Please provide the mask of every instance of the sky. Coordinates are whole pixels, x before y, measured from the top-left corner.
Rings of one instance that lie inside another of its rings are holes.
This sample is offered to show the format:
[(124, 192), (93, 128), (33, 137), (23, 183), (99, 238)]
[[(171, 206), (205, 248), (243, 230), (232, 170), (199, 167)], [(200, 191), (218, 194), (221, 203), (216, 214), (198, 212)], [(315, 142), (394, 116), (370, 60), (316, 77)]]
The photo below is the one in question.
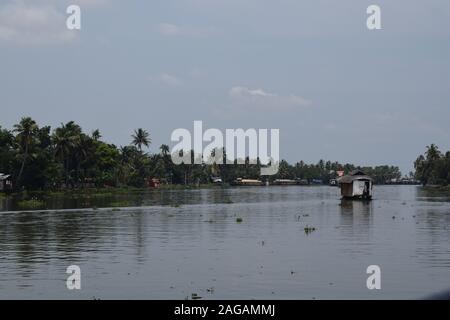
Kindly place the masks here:
[[(169, 144), (172, 131), (178, 128), (193, 130), (193, 120), (202, 120), (204, 128), (280, 129), (280, 157), (292, 163), (301, 160), (315, 163), (321, 159), (365, 165), (397, 165), (405, 174), (413, 169), (413, 162), (428, 144), (435, 143), (444, 151), (450, 149), (450, 2), (446, 0), (370, 0), (276, 0), (167, 0), (161, 1), (127, 0), (0, 0), (0, 127), (10, 128), (24, 116), (31, 116), (41, 125), (55, 126), (74, 119), (87, 132), (99, 128), (105, 141), (119, 145), (129, 145), (133, 130), (140, 127), (149, 131), (152, 138), (151, 152), (157, 152), (161, 143)], [(73, 3), (81, 7), (81, 30), (68, 30), (66, 8)], [(374, 3), (381, 8), (381, 30), (368, 30), (366, 8)]]

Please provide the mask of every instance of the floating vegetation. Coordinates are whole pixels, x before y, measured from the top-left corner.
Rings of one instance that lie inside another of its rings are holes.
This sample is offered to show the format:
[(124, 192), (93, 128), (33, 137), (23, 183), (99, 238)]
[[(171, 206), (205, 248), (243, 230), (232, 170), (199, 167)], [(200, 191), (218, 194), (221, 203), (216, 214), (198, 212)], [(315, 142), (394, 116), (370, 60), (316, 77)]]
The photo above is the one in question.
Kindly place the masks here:
[(176, 208), (182, 207), (181, 206), (181, 204), (177, 203), (173, 204), (172, 204), (169, 206)]
[(115, 201), (110, 203), (111, 207), (127, 207), (129, 206), (129, 202), (127, 201)]
[(114, 212), (121, 211), (121, 209), (119, 208), (113, 208), (112, 211)]
[(17, 203), (18, 207), (22, 209), (39, 209), (44, 207), (45, 206), (45, 202), (41, 200), (35, 199), (31, 199), (29, 200), (22, 200)]
[(305, 234), (309, 235), (311, 233), (315, 231), (317, 230), (315, 229), (317, 228), (313, 227), (306, 226), (304, 229)]
[(234, 202), (229, 198), (225, 198), (223, 201), (223, 203), (227, 204), (231, 204)]
[(238, 223), (242, 223), (243, 221), (243, 219), (239, 217), (237, 218), (236, 219), (237, 224)]

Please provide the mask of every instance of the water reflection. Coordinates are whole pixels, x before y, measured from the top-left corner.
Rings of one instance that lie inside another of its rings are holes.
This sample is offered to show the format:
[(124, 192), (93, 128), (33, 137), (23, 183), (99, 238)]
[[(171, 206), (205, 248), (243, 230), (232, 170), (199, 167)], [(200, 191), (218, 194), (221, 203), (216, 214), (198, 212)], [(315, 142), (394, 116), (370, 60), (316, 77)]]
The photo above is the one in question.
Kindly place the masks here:
[[(339, 189), (330, 187), (275, 187), (139, 192), (86, 199), (56, 199), (48, 202), (50, 208), (79, 204), (83, 208), (94, 204), (100, 209), (35, 212), (0, 212), (0, 298), (89, 298), (93, 296), (104, 298), (171, 298), (182, 299), (194, 292), (210, 298), (340, 298), (374, 298), (373, 292), (365, 288), (365, 268), (374, 262), (384, 269), (383, 292), (375, 298), (415, 298), (440, 290), (450, 275), (450, 203), (444, 194), (427, 194), (413, 186), (377, 186), (375, 199), (371, 202), (340, 200)], [(82, 292), (74, 293), (65, 289), (65, 268), (72, 264), (80, 264), (86, 282)], [(121, 201), (144, 208), (101, 209)], [(315, 227), (315, 232), (305, 233), (306, 226)], [(214, 295), (205, 290), (214, 286)]]

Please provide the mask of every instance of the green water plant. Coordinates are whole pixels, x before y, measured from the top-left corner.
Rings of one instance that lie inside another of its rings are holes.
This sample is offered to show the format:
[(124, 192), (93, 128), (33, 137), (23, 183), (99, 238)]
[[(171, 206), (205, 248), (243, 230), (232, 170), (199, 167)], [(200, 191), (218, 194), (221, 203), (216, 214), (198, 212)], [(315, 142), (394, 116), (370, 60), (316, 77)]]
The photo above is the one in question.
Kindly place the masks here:
[(306, 226), (304, 229), (305, 234), (308, 235), (313, 232), (317, 230), (316, 229), (315, 227)]
[(22, 200), (17, 203), (18, 207), (21, 209), (39, 209), (44, 207), (45, 203), (44, 201), (36, 199), (31, 199), (27, 200)]

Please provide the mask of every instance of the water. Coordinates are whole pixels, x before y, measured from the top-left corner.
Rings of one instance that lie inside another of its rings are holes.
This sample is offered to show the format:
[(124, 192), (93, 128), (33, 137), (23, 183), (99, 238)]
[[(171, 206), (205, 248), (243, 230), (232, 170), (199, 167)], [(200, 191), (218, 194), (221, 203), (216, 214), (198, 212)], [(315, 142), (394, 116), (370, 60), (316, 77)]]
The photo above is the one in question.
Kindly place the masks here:
[[(185, 299), (195, 293), (205, 299), (398, 299), (420, 298), (450, 287), (450, 194), (443, 192), (427, 192), (416, 186), (375, 186), (375, 199), (369, 203), (340, 200), (338, 187), (270, 186), (193, 190), (161, 191), (104, 196), (86, 200), (47, 199), (46, 206), (53, 210), (38, 212), (0, 212), (0, 299), (93, 299)], [(81, 290), (67, 290), (66, 285), (66, 267), (77, 264), (81, 269)], [(370, 265), (379, 265), (381, 269), (381, 290), (368, 290), (366, 286), (366, 268)], [(140, 208), (107, 209), (108, 204), (125, 202), (132, 206), (144, 205)], [(56, 210), (72, 206), (85, 207), (97, 203), (99, 210)], [(15, 209), (10, 200), (0, 200), (4, 209)], [(305, 227), (312, 227), (316, 230), (305, 234)]]

